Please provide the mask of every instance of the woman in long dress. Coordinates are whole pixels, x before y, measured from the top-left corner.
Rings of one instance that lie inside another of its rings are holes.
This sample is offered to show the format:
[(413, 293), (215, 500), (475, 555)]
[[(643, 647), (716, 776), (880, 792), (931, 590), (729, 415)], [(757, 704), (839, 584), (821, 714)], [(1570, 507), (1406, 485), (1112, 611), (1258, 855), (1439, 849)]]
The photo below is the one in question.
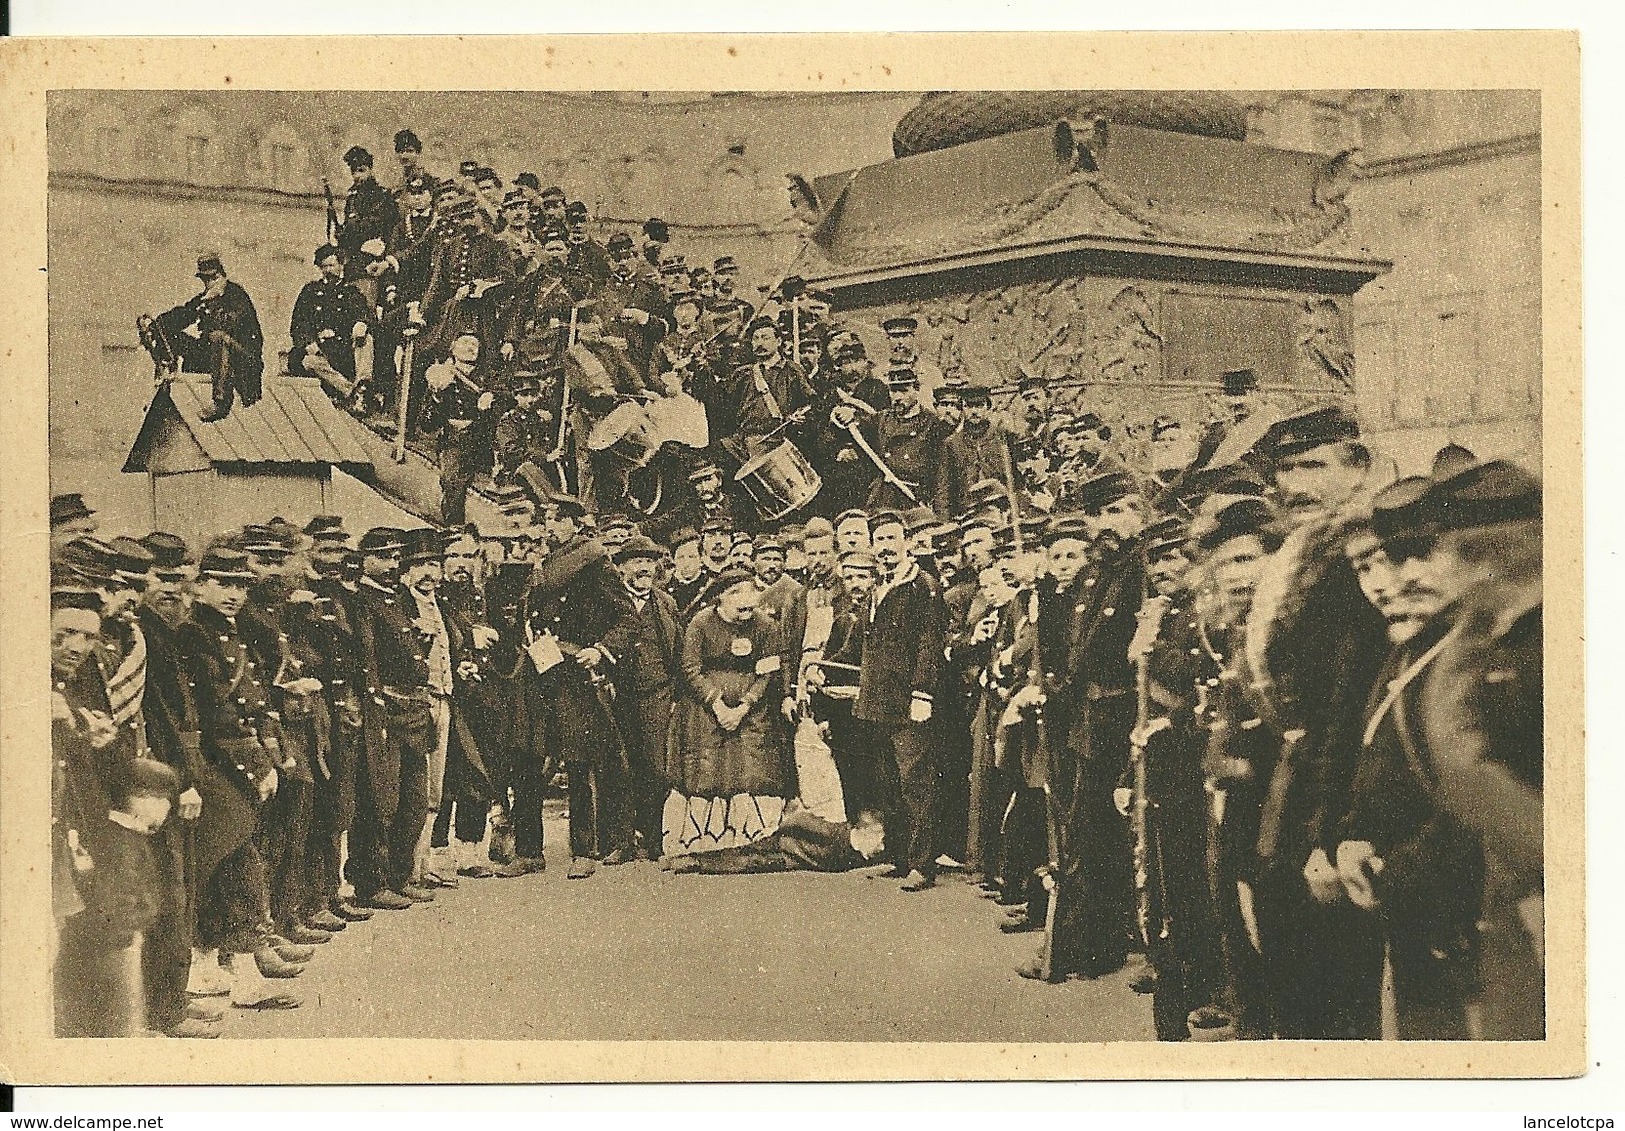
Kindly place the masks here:
[(780, 634), (777, 622), (757, 612), (760, 595), (749, 572), (726, 573), (717, 582), (713, 602), (696, 616), (684, 637), (681, 686), (667, 756), (667, 778), (674, 784), (663, 815), (665, 856), (673, 856), (738, 847), (769, 837), (779, 826), (786, 798), (793, 796), (794, 782), (788, 742), (775, 707), (781, 702)]

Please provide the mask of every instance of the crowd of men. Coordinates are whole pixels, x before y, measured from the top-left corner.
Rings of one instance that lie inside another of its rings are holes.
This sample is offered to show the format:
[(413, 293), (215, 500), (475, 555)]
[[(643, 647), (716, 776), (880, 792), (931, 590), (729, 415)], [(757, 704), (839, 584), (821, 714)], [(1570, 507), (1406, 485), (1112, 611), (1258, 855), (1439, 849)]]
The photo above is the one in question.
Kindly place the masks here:
[[(1024, 978), (1104, 977), (1134, 963), (1162, 1039), (1537, 1038), (1543, 1034), (1541, 484), (1520, 467), (1447, 446), (1428, 475), (1393, 479), (1341, 406), (1266, 415), (1248, 371), (1223, 376), (1224, 419), (1154, 422), (1145, 459), (1125, 467), (1105, 421), (1056, 409), (1045, 380), (1022, 372), (1009, 410), (995, 415), (988, 390), (943, 380), (925, 407), (910, 320), (898, 318), (885, 382), (817, 293), (770, 287), (766, 313), (739, 309), (725, 260), (702, 272), (667, 254), (661, 225), (596, 246), (562, 193), (469, 164), (457, 185), (433, 182), (403, 130), (401, 202), (377, 185), (362, 151), (336, 244), (296, 309), (292, 362), (346, 378), (344, 396), (408, 398), (417, 363), (355, 369), (354, 343), (398, 331), (423, 353), (423, 427), (439, 434), (445, 520), (435, 528), (348, 530), (341, 515), (255, 524), (192, 547), (169, 532), (106, 539), (80, 494), (51, 502), (58, 1021), (63, 1034), (213, 1036), (222, 1007), (296, 1008), (285, 982), (351, 922), (433, 901), (436, 888), (544, 873), (542, 799), (556, 781), (567, 791), (569, 879), (612, 865), (715, 872), (862, 869), (924, 894), (953, 871), (1002, 908), (996, 928), (1035, 937)], [(584, 457), (562, 471), (560, 422), (581, 411), (582, 435), (624, 403), (695, 399), (710, 435), (684, 458), (680, 500), (652, 511), (626, 502), (632, 480)], [(787, 437), (810, 453), (823, 484), (784, 513), (735, 491), (735, 472)], [(395, 330), (355, 283), (422, 278)], [(465, 491), (485, 471), (501, 523), (465, 523)], [(597, 356), (614, 392), (572, 348), (614, 338)], [(226, 365), (221, 414), (244, 367)], [(541, 256), (528, 275), (512, 267), (527, 247)], [(216, 259), (203, 282), (223, 294)]]

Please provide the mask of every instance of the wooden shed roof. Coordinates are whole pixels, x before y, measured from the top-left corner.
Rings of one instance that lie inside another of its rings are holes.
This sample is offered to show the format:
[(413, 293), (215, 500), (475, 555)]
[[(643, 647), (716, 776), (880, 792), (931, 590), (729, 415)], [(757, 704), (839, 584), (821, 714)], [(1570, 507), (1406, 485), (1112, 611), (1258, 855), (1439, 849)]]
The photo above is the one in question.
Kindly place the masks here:
[(155, 394), (122, 470), (126, 472), (144, 472), (168, 422), (178, 421), (214, 466), (338, 466), (352, 472), (371, 469), (374, 463), (363, 441), (364, 426), (332, 403), (317, 380), (308, 378), (272, 378), (265, 380), (262, 398), (249, 408), (238, 403), (224, 419), (209, 423), (201, 419), (213, 407), (209, 380), (177, 377), (164, 383)]

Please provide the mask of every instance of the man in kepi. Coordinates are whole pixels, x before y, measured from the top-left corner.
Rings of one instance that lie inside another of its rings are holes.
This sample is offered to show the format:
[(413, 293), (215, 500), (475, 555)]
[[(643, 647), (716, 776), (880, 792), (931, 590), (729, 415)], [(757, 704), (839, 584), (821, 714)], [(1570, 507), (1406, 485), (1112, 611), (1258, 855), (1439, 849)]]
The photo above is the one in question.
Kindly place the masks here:
[(355, 285), (344, 281), (346, 256), (341, 248), (327, 244), (315, 250), (313, 259), (321, 277), (305, 284), (295, 302), (290, 323), (291, 348), (287, 368), (292, 375), (319, 377), (334, 400), (342, 404), (353, 394), (357, 373), (357, 348), (369, 336), (373, 308)]
[(155, 318), (156, 325), (179, 358), (183, 372), (211, 374), (213, 407), (202, 419), (206, 422), (220, 421), (229, 413), (237, 395), (246, 408), (260, 400), (264, 360), (263, 332), (252, 300), (240, 285), (228, 279), (221, 258), (215, 251), (198, 255), (196, 275), (203, 287), (202, 293)]

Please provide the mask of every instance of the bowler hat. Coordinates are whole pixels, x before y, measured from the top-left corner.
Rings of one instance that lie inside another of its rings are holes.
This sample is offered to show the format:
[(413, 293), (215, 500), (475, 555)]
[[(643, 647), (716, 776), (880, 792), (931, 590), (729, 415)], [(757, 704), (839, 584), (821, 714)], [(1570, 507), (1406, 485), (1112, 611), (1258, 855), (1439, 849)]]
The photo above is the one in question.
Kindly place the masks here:
[(383, 556), (404, 551), (406, 547), (405, 532), (397, 528), (384, 526), (371, 528), (361, 536), (358, 546), (359, 551), (364, 555), (373, 556)]

